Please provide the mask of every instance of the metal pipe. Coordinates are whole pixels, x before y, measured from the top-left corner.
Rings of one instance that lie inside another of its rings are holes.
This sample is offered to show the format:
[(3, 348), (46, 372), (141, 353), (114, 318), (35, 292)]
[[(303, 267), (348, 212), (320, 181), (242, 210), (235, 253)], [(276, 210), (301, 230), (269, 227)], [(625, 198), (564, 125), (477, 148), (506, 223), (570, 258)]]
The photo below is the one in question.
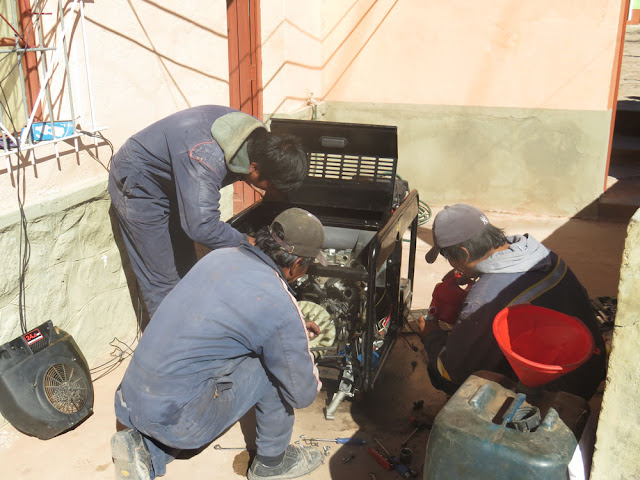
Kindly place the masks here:
[[(25, 77), (24, 72), (22, 66), (22, 59), (24, 56), (24, 54), (18, 54), (17, 57), (18, 66), (20, 82), (23, 94), (22, 96), (24, 113), (25, 113), (25, 118), (27, 118), (29, 113), (28, 109), (27, 98), (27, 90)], [(12, 21), (18, 24), (16, 6), (16, 2), (11, 2), (12, 8)], [(18, 38), (15, 39), (16, 47), (19, 46)], [(10, 116), (13, 130), (17, 128), (13, 125), (13, 121)]]
[[(54, 115), (51, 96), (50, 88), (47, 84), (46, 89), (46, 94), (47, 106), (49, 111), (51, 130), (55, 138), (54, 123), (53, 125)], [(40, 16), (36, 22), (36, 24), (38, 35), (38, 40), (40, 45), (44, 45), (44, 34), (43, 32), (44, 28), (42, 24), (42, 17)], [(43, 51), (41, 54), (41, 60), (45, 70), (46, 71), (48, 67), (46, 56)], [(36, 0), (35, 9), (37, 10), (41, 0)], [(56, 158), (59, 159), (59, 154), (56, 148)], [(40, 68), (38, 69), (39, 77), (42, 77)], [(34, 104), (34, 110), (36, 107)]]
[[(54, 57), (52, 61), (52, 68), (49, 68), (45, 75), (45, 79), (44, 83), (41, 87), (40, 91), (36, 100), (34, 103), (34, 107), (32, 111), (26, 126), (27, 130), (30, 129), (33, 122), (33, 118), (38, 105), (41, 102), (44, 91), (44, 87), (48, 84), (53, 73), (53, 68), (59, 61), (58, 57), (60, 54), (60, 48), (58, 45), (54, 53)], [(74, 0), (73, 4), (72, 9), (77, 5), (78, 0)], [(21, 149), (24, 144), (21, 138)]]
[[(4, 109), (0, 108), (0, 125), (2, 133), (3, 150), (7, 151), (9, 150), (7, 142), (7, 138), (11, 138), (15, 141), (11, 135), (3, 124), (4, 120), (4, 115), (3, 110)], [(6, 160), (7, 172), (11, 177), (12, 171), (12, 165), (10, 159), (10, 155), (6, 155)]]
[[(95, 110), (93, 98), (91, 77), (90, 73), (89, 62), (89, 52), (87, 40), (86, 35), (85, 23), (84, 6), (84, 2), (81, 2), (80, 5), (81, 25), (83, 41), (84, 52), (85, 58), (85, 64), (87, 81), (87, 85), (89, 94), (90, 111), (91, 121), (91, 128), (95, 128)], [(94, 144), (97, 148), (98, 139), (94, 137)]]
[[(415, 258), (417, 247), (418, 216), (416, 216), (411, 224), (410, 252), (409, 254), (408, 277), (411, 287), (411, 294), (412, 292), (414, 283), (415, 263)], [(419, 195), (417, 192), (416, 197), (416, 203), (420, 204), (419, 203)]]
[(342, 391), (337, 391), (334, 395), (330, 403), (326, 408), (325, 413), (325, 419), (330, 420), (334, 420), (336, 411), (339, 406), (346, 397), (346, 393)]
[[(75, 133), (72, 135), (68, 136), (61, 139), (51, 140), (39, 142), (35, 144), (31, 144), (20, 147), (20, 152), (27, 152), (39, 146), (49, 145), (57, 143), (61, 141), (80, 137), (85, 134), (81, 133)], [(17, 148), (9, 151), (0, 151), (0, 156), (5, 156), (13, 154), (17, 152)], [(102, 130), (106, 130), (107, 127), (99, 127), (92, 130), (85, 130), (89, 133), (94, 133)]]
[(5, 126), (3, 122), (4, 120), (4, 116), (2, 112), (2, 109), (0, 109), (0, 129), (2, 130), (3, 134), (3, 139), (5, 134), (15, 143), (17, 144), (16, 140)]
[(377, 271), (376, 266), (380, 248), (380, 237), (377, 235), (371, 240), (367, 267), (369, 275), (367, 293), (367, 306), (365, 328), (362, 344), (362, 362), (363, 366), (362, 379), (362, 388), (365, 392), (370, 389), (372, 385), (371, 379), (372, 359), (374, 325), (376, 322), (375, 300), (376, 282)]
[(19, 52), (23, 53), (32, 52), (51, 51), (56, 49), (52, 47), (41, 47), (19, 48), (14, 48), (16, 47), (7, 50), (5, 49), (0, 49), (0, 53), (14, 53)]
[[(74, 132), (75, 130), (75, 113), (74, 109), (73, 96), (71, 88), (71, 80), (69, 68), (69, 61), (67, 49), (67, 34), (64, 23), (64, 11), (62, 5), (62, 1), (58, 0), (59, 8), (60, 20), (60, 24), (62, 32), (63, 52), (65, 63), (65, 71), (67, 79), (66, 83), (67, 87), (67, 93), (69, 97), (69, 103), (71, 115), (71, 120), (73, 124)], [(75, 7), (76, 3), (75, 2), (72, 8)], [(77, 152), (77, 143), (75, 146)], [(55, 131), (53, 134), (55, 139)]]

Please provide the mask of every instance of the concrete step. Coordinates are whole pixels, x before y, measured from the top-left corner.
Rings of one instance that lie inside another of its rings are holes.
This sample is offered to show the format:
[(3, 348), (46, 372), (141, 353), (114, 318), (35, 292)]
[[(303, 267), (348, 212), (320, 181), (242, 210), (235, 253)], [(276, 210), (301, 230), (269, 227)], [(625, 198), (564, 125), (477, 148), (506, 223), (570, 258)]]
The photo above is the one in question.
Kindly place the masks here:
[(614, 139), (616, 135), (631, 136), (640, 136), (640, 101), (620, 100), (617, 105), (616, 115), (614, 129)]
[(640, 165), (640, 135), (638, 136), (625, 135), (618, 133), (614, 133), (612, 143), (611, 160), (611, 164), (635, 164)]
[[(610, 175), (608, 179), (606, 191), (598, 198), (598, 217), (603, 220), (624, 222), (628, 222), (630, 219), (640, 207), (640, 169), (635, 169), (637, 175), (623, 176), (616, 178)], [(627, 171), (627, 174), (631, 172)]]
[(614, 133), (612, 145), (613, 149), (621, 150), (625, 150), (632, 151), (640, 153), (640, 135), (635, 136), (629, 135), (616, 134)]

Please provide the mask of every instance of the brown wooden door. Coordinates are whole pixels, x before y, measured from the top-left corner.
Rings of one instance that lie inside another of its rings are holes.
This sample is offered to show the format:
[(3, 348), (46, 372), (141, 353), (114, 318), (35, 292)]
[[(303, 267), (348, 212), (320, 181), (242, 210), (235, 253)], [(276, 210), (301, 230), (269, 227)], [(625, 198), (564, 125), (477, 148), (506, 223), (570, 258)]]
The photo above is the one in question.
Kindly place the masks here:
[[(227, 0), (227, 16), (229, 63), (229, 80), (230, 102), (231, 107), (250, 114), (262, 120), (262, 106), (260, 12), (260, 0)], [(234, 186), (234, 214), (250, 205), (261, 197), (244, 182), (237, 182)]]

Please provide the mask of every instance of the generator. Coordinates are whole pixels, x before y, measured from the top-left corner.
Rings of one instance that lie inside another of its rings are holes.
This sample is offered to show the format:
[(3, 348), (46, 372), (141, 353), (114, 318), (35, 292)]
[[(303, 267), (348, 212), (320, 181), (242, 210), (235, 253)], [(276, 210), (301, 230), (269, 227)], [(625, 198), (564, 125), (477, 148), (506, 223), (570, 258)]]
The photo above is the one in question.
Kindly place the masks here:
[[(325, 418), (331, 420), (341, 402), (357, 393), (372, 389), (410, 312), (415, 264), (419, 207), (418, 193), (396, 176), (398, 158), (397, 127), (392, 126), (282, 119), (272, 119), (270, 128), (273, 133), (291, 135), (300, 139), (309, 161), (309, 172), (301, 188), (276, 201), (261, 200), (231, 218), (228, 222), (238, 230), (249, 235), (269, 224), (283, 210), (294, 207), (305, 209), (320, 219), (326, 229), (323, 250), (328, 266), (314, 264), (309, 267), (307, 274), (292, 284), (300, 307), (307, 320), (314, 320), (323, 331), (309, 343), (320, 370), (337, 373), (337, 389), (325, 410)], [(403, 245), (406, 241), (408, 248), (407, 265), (403, 268)]]

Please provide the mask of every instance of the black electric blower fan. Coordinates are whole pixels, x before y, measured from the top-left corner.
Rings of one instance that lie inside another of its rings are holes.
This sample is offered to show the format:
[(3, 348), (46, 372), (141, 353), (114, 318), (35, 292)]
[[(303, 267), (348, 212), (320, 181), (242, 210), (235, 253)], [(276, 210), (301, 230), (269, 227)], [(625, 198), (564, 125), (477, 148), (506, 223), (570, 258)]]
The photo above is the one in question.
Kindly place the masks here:
[(71, 335), (48, 322), (0, 346), (0, 413), (17, 429), (24, 433), (44, 440), (49, 439), (76, 426), (92, 413), (94, 395), (87, 362)]

